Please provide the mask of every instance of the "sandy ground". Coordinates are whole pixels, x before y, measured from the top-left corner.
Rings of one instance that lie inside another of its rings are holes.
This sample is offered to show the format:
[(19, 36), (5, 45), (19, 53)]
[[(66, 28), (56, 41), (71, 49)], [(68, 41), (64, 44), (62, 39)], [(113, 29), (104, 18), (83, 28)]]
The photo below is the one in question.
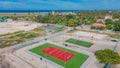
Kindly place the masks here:
[(28, 21), (13, 21), (11, 22), (4, 22), (2, 23), (1, 21), (0, 26), (0, 34), (12, 33), (13, 32), (21, 30), (28, 31), (37, 27), (38, 26), (42, 26), (42, 24), (40, 23), (28, 22), (30, 21), (26, 22)]
[[(64, 35), (58, 36), (54, 38), (51, 39), (51, 41), (58, 43), (63, 44), (64, 41), (70, 38), (72, 38), (76, 39), (90, 42), (95, 43), (89, 48), (88, 48), (76, 45), (70, 44), (70, 45), (74, 47), (78, 47), (85, 50), (89, 51), (94, 52), (97, 50), (106, 49), (113, 49), (115, 44), (115, 42), (113, 42), (105, 40), (93, 40), (95, 39), (91, 40), (91, 38), (81, 37), (76, 35), (72, 35), (66, 34)], [(65, 41), (65, 43), (66, 43), (66, 42)]]
[[(76, 51), (82, 53), (86, 54), (90, 56), (88, 60), (83, 64), (81, 68), (102, 68), (103, 66), (104, 65), (100, 64), (99, 63), (95, 56), (94, 57), (94, 53), (96, 50), (107, 49), (113, 49), (113, 48), (115, 44), (116, 43), (106, 40), (97, 40), (93, 39), (93, 41), (91, 38), (83, 37), (72, 34), (68, 34), (64, 33), (65, 34), (59, 35), (55, 37), (50, 38), (49, 41), (46, 41), (54, 44), (55, 44), (59, 46), (64, 47), (68, 49)], [(51, 61), (44, 58), (43, 60), (40, 60), (40, 57), (42, 57), (30, 52), (29, 49), (36, 47), (46, 42), (44, 41), (41, 42), (33, 45), (28, 46), (18, 50), (13, 53), (10, 53), (8, 56), (8, 54), (5, 56), (9, 57), (7, 59), (11, 64), (15, 66), (15, 68), (21, 68), (20, 66), (22, 66), (24, 63), (24, 66), (22, 68), (65, 68), (63, 67), (62, 67), (59, 65)], [(69, 43), (68, 45), (70, 46), (66, 47), (62, 44), (67, 43), (64, 41), (70, 38), (73, 38), (81, 40), (88, 41), (94, 43), (94, 45), (93, 45), (89, 48), (84, 47), (72, 44)], [(15, 57), (15, 61), (14, 59)], [(46, 66), (47, 64), (47, 67)]]
[[(21, 67), (23, 68), (29, 68), (30, 65), (30, 68), (46, 68), (46, 64), (48, 68), (64, 68), (62, 67), (58, 65), (58, 66), (50, 61), (44, 58), (42, 59), (44, 60), (40, 60), (40, 56), (39, 56), (28, 51), (28, 50), (32, 48), (40, 45), (44, 43), (43, 41), (42, 43), (40, 43), (30, 46), (23, 48), (19, 50), (18, 50), (12, 54), (9, 55), (10, 58), (13, 58), (10, 56), (14, 56), (17, 58), (15, 59), (17, 63), (18, 62), (19, 62), (19, 65), (15, 63), (14, 62), (14, 66), (17, 68), (22, 68), (19, 66), (23, 64), (22, 62), (26, 63), (27, 64), (23, 66), (25, 67)], [(12, 60), (10, 59), (9, 59), (10, 61)], [(18, 60), (19, 61), (17, 61), (17, 60)]]
[(77, 31), (78, 32), (74, 32), (73, 35), (75, 35), (85, 37), (91, 38), (94, 37), (92, 38), (102, 40), (108, 38), (108, 36), (104, 34), (93, 33), (89, 32)]
[[(47, 67), (50, 68), (65, 68), (51, 61), (44, 58), (42, 59), (44, 60), (40, 60), (40, 58), (41, 56), (35, 54), (29, 51), (29, 49), (36, 47), (42, 44), (47, 43), (45, 42), (40, 42), (42, 43), (35, 44), (31, 46), (26, 47), (19, 50), (18, 50), (12, 54), (9, 55), (9, 58), (11, 58), (7, 60), (13, 61), (15, 60), (11, 59), (12, 57), (10, 56), (18, 57), (15, 59), (16, 61), (14, 64), (16, 68), (20, 68), (18, 67), (24, 63), (21, 62), (25, 62), (28, 63), (23, 66), (26, 66), (22, 68), (29, 68), (30, 65), (31, 67), (35, 68), (33, 67), (38, 68), (45, 68), (47, 63)], [(78, 52), (83, 53), (87, 55), (89, 55), (89, 57), (85, 63), (83, 64), (81, 68), (86, 68), (86, 64), (87, 66), (91, 60), (91, 57), (93, 60), (93, 54), (88, 52), (88, 51), (77, 49), (73, 48), (75, 49), (68, 48), (68, 49), (74, 50)], [(48, 41), (46, 42), (52, 43), (58, 45), (62, 47), (65, 47), (59, 44)], [(18, 63), (19, 61), (19, 65), (15, 63)], [(20, 61), (21, 60), (23, 61)]]
[[(59, 36), (58, 36), (50, 39), (49, 42), (56, 44), (62, 47), (64, 47), (63, 44), (64, 43), (65, 43), (64, 41), (70, 38), (73, 38), (87, 41), (95, 43), (94, 44), (92, 47), (88, 48), (86, 48), (84, 47), (71, 44), (70, 45), (69, 43), (70, 47), (66, 47), (66, 48), (82, 53), (89, 55), (92, 55), (91, 59), (90, 57), (89, 60), (86, 61), (81, 68), (91, 68), (89, 67), (94, 68), (102, 68), (103, 65), (101, 63), (100, 65), (97, 59), (96, 59), (93, 52), (97, 51), (95, 50), (105, 49), (107, 48), (112, 49), (114, 47), (115, 43), (108, 41), (105, 42), (105, 39), (104, 41), (98, 40), (91, 40), (91, 38), (80, 37), (73, 35), (64, 34)], [(19, 60), (20, 62), (18, 66), (17, 64), (14, 64), (16, 68), (19, 68), (19, 65), (23, 65), (22, 64), (22, 62), (25, 63), (25, 62), (28, 63), (24, 66), (27, 68), (30, 68), (27, 66), (30, 66), (34, 68), (34, 67), (39, 68), (45, 68), (47, 62), (47, 64), (48, 68), (64, 68), (62, 67), (61, 66), (46, 59), (42, 60), (43, 61), (39, 60), (40, 56), (37, 55), (28, 51), (30, 49), (40, 45), (41, 44), (46, 43), (44, 42), (40, 42), (42, 43), (38, 43), (31, 46), (26, 47), (16, 51), (14, 54), (9, 54), (17, 57), (16, 60)], [(20, 60), (22, 60), (21, 62)]]
[(120, 53), (120, 44), (119, 42), (118, 48), (118, 50), (117, 48), (119, 55)]

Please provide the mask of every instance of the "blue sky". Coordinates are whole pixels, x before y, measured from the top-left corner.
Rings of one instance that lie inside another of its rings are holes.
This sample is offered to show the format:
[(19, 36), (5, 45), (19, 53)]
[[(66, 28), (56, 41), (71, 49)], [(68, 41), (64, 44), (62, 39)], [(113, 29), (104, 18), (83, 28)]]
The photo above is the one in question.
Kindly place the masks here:
[(120, 0), (0, 0), (0, 10), (84, 10), (99, 9), (120, 9)]

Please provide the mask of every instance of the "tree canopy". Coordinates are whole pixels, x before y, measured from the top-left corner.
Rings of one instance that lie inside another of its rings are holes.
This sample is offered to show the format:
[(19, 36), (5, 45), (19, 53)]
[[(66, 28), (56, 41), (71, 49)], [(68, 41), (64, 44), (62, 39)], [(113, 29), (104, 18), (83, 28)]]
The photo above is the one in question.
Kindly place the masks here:
[(106, 19), (105, 22), (106, 25), (113, 24), (114, 23), (112, 19)]
[(116, 64), (120, 64), (120, 57), (118, 53), (113, 51), (114, 50), (107, 49), (103, 49), (105, 50), (99, 50), (95, 52), (96, 58), (98, 59), (100, 63), (107, 63)]
[[(99, 11), (91, 12), (87, 11), (89, 12), (76, 12), (76, 15), (73, 14), (61, 15), (60, 16), (61, 12), (58, 12), (58, 14), (52, 15), (53, 14), (48, 14), (44, 16), (37, 16), (35, 21), (44, 22), (44, 23), (48, 22), (52, 24), (60, 24), (68, 26), (70, 25), (71, 26), (72, 23), (73, 25), (72, 26), (75, 24), (76, 26), (76, 24), (79, 25), (81, 24), (88, 25), (92, 24), (98, 20), (96, 19), (103, 19), (104, 17), (108, 12), (103, 11)], [(69, 22), (71, 21), (76, 22), (73, 24), (73, 23)], [(69, 24), (67, 23), (71, 23)]]
[(120, 31), (120, 20), (116, 21), (115, 21), (113, 25), (113, 30), (116, 31)]
[[(115, 12), (101, 11), (86, 11), (82, 12), (73, 12), (76, 14), (66, 14), (68, 13), (64, 14), (63, 12), (55, 12), (55, 13), (54, 15), (50, 13), (46, 14), (47, 15), (43, 15), (37, 14), (39, 15), (33, 14), (28, 13), (27, 17), (22, 15), (19, 15), (15, 14), (10, 17), (11, 18), (14, 20), (18, 20), (16, 19), (20, 17), (21, 18), (25, 17), (26, 20), (30, 20), (43, 23), (56, 24), (58, 24), (66, 26), (75, 27), (75, 26), (84, 24), (85, 25), (90, 25), (96, 22), (100, 19), (101, 21), (101, 19), (103, 20), (106, 15), (112, 15), (113, 17), (113, 19), (107, 19), (105, 20), (106, 28), (110, 30), (113, 29), (115, 31), (120, 31), (120, 20), (119, 20), (120, 18), (120, 12)], [(116, 20), (117, 20), (119, 21), (115, 21)]]

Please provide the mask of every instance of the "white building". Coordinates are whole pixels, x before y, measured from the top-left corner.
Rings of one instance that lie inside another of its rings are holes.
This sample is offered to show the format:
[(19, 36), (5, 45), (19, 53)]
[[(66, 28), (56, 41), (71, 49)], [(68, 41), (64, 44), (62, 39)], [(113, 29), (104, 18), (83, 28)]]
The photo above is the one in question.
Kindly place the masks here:
[(104, 19), (112, 19), (113, 16), (111, 15), (106, 15)]

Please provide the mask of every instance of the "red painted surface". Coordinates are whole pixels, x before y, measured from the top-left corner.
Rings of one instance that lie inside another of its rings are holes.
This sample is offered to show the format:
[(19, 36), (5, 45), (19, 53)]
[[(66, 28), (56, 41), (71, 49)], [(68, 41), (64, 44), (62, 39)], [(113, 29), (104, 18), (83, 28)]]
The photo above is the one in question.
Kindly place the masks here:
[(66, 62), (68, 62), (73, 56), (74, 58), (74, 54), (71, 53), (57, 48), (52, 46), (50, 46), (40, 51), (42, 52), (53, 57), (63, 61)]
[(100, 27), (105, 27), (107, 25), (100, 23), (95, 23), (91, 26)]

